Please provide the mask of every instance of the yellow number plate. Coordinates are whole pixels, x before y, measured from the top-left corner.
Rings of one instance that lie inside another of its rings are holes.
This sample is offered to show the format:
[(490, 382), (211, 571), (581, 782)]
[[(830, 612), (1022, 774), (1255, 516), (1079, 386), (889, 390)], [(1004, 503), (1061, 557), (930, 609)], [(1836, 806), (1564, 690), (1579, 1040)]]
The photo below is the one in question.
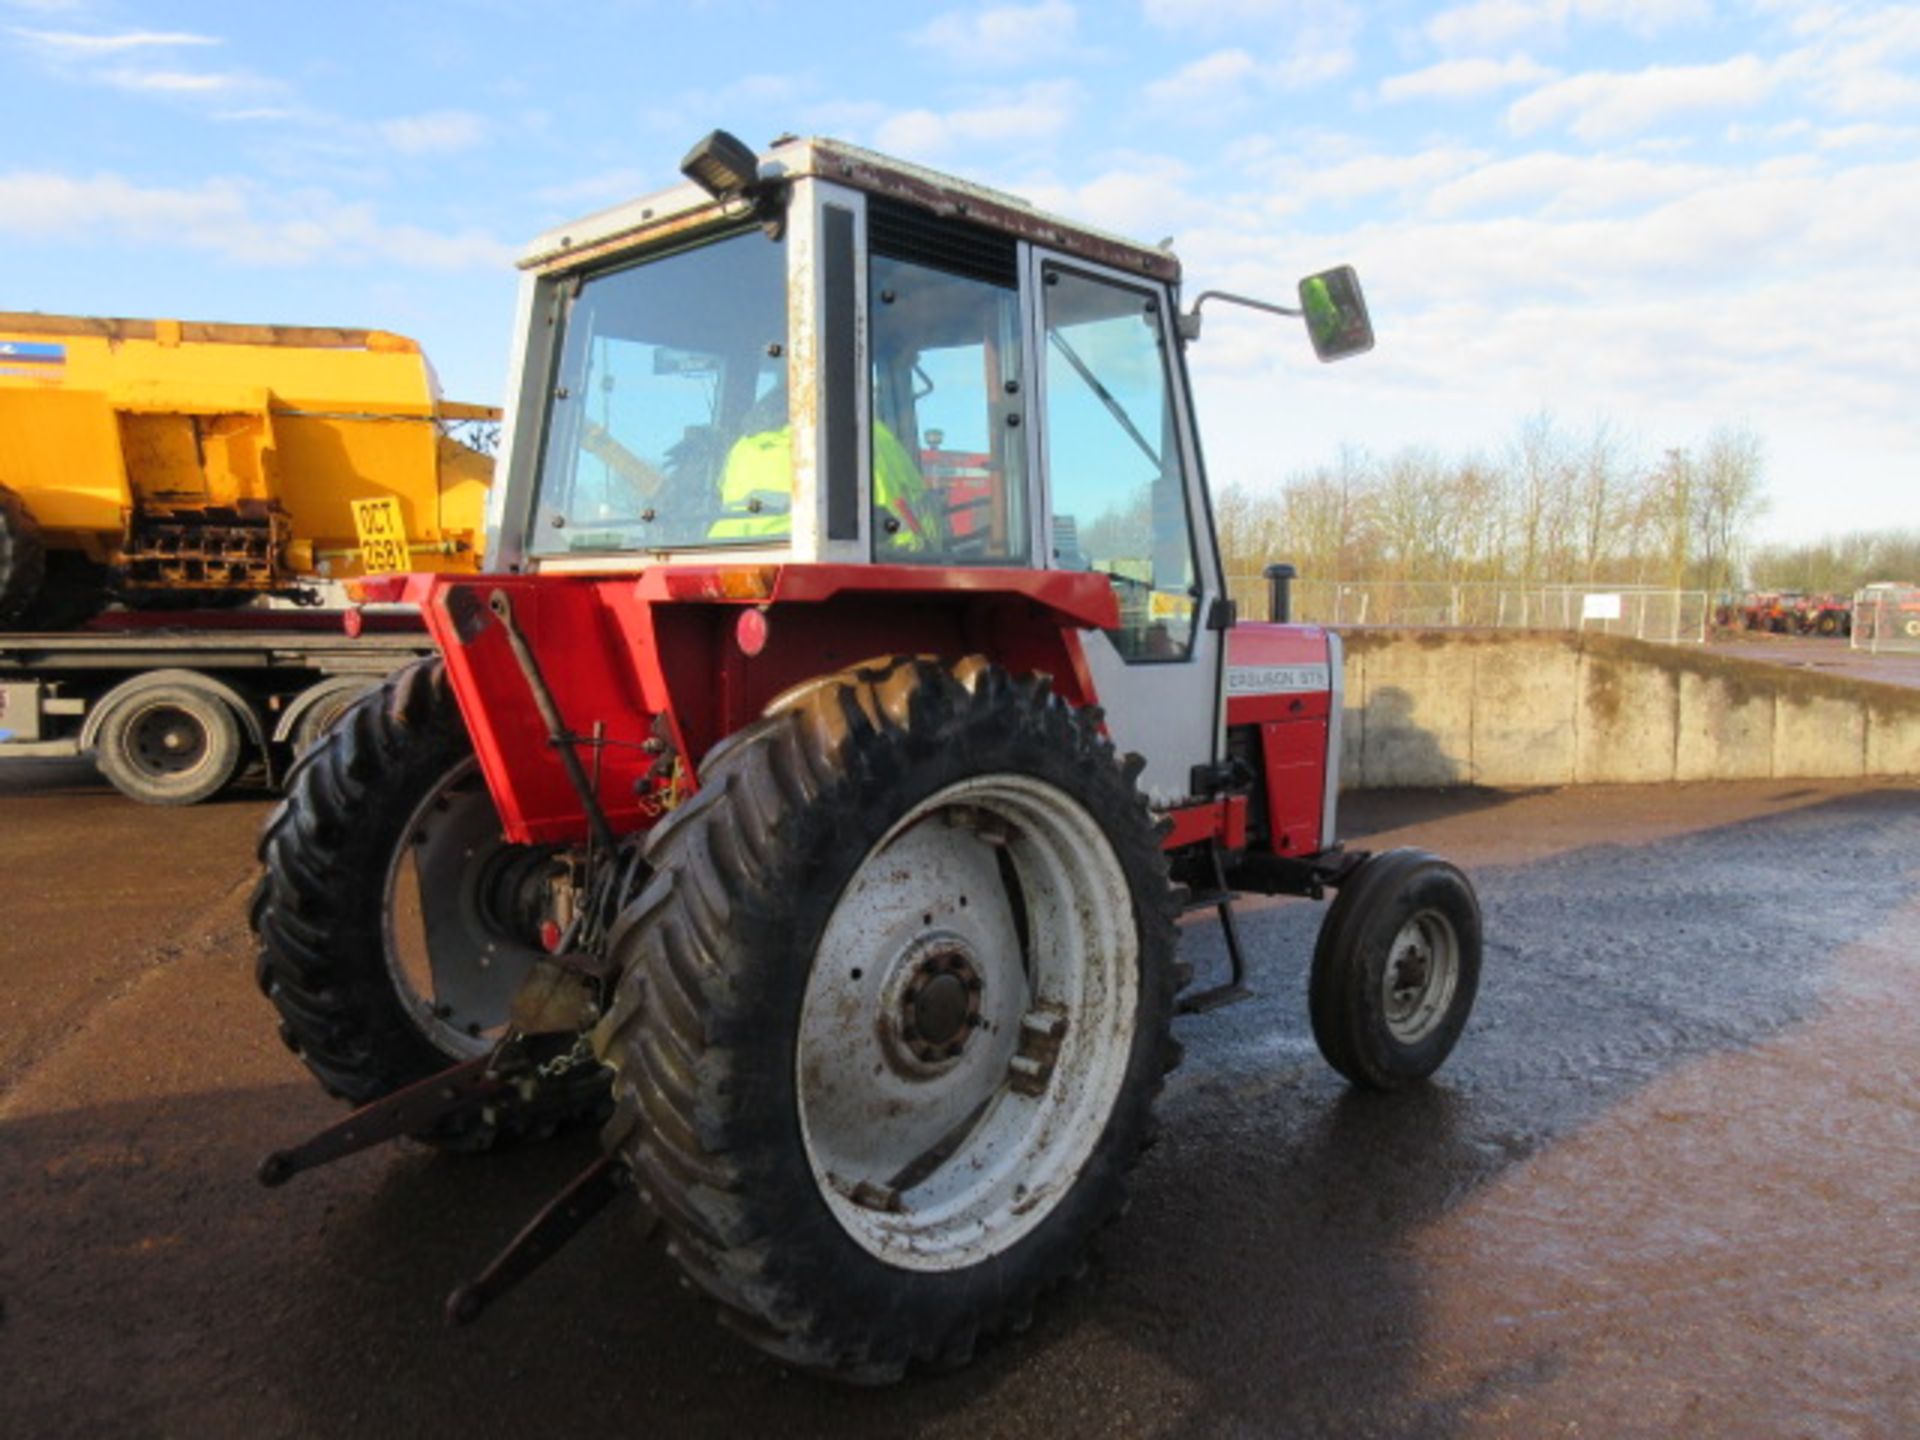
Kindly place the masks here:
[(403, 573), (411, 568), (408, 543), (400, 502), (391, 496), (350, 502), (360, 546), (363, 570), (367, 573)]

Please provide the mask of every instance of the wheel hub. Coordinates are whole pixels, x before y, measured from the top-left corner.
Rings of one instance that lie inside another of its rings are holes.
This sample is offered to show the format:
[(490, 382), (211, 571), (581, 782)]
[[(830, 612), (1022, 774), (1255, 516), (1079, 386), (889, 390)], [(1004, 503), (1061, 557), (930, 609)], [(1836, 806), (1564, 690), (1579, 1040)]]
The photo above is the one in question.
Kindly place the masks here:
[(900, 1020), (901, 1037), (913, 1057), (927, 1064), (960, 1056), (972, 1031), (979, 1026), (984, 981), (963, 951), (956, 948), (937, 951), (917, 963), (903, 991)]
[(1440, 1024), (1452, 999), (1459, 976), (1459, 941), (1449, 921), (1437, 911), (1422, 911), (1409, 918), (1391, 945), (1383, 974), (1384, 1017), (1389, 1031), (1401, 1044), (1417, 1044)]

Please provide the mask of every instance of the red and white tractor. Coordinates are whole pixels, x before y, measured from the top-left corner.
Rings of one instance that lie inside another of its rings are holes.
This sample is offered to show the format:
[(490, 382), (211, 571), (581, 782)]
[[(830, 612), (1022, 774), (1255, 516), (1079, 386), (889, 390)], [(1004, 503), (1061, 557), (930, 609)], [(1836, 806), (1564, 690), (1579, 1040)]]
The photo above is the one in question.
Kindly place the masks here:
[[(1274, 566), (1271, 620), (1240, 619), (1222, 578), (1184, 361), (1200, 308), (1182, 314), (1176, 257), (1038, 211), (1015, 199), (833, 141), (784, 141), (762, 156), (717, 131), (686, 157), (687, 183), (548, 234), (523, 259), (517, 377), (483, 576), (410, 576), (385, 595), (419, 605), (441, 651), (357, 704), (300, 763), (261, 840), (258, 973), (289, 1045), (354, 1115), (262, 1163), (267, 1184), (398, 1133), (465, 1150), (602, 1118), (605, 1150), (449, 1308), (469, 1320), (611, 1197), (631, 1189), (676, 1263), (747, 1339), (793, 1365), (866, 1382), (967, 1359), (978, 1338), (1024, 1324), (1040, 1291), (1077, 1271), (1149, 1137), (1152, 1102), (1180, 1055), (1172, 1019), (1246, 994), (1231, 903), (1239, 892), (1337, 897), (1325, 916), (1310, 970), (1311, 1027), (1327, 1060), (1355, 1084), (1391, 1090), (1426, 1078), (1453, 1049), (1478, 987), (1482, 937), (1475, 893), (1457, 868), (1423, 851), (1344, 852), (1335, 837), (1343, 656), (1331, 631), (1286, 623), (1286, 567)], [(1323, 359), (1368, 348), (1372, 334), (1354, 274), (1344, 267), (1301, 282), (1299, 309), (1213, 296), (1302, 316)], [(1233, 973), (1197, 993), (1176, 951), (1178, 916), (1217, 906)]]

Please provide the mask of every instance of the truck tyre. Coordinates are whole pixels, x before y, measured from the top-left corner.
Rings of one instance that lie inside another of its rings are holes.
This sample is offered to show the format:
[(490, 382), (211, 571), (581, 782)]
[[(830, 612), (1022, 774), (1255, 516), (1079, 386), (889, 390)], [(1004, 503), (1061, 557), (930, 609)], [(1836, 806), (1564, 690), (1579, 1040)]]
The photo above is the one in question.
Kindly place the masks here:
[(0, 485), (0, 623), (8, 624), (22, 620), (39, 594), (45, 572), (46, 556), (38, 527), (19, 495), (9, 488)]
[[(358, 1106), (488, 1051), (500, 1036), (512, 997), (539, 951), (534, 906), (551, 861), (548, 850), (507, 844), (440, 660), (435, 656), (407, 665), (358, 699), (289, 772), (285, 796), (266, 821), (258, 851), (264, 871), (253, 895), (250, 918), (259, 945), (256, 981), (279, 1012), (281, 1037), (330, 1093)], [(570, 1121), (604, 1115), (605, 1079), (597, 1067), (587, 1065), (534, 1092), (449, 1118), (419, 1138), (446, 1149), (478, 1150), (502, 1141), (545, 1137)]]
[(110, 571), (78, 551), (53, 551), (46, 555), (44, 573), (37, 595), (20, 618), (21, 628), (45, 631), (65, 631), (80, 628), (107, 607), (110, 597)]
[(331, 677), (315, 684), (299, 698), (306, 706), (295, 723), (289, 738), (292, 753), (297, 757), (311, 749), (340, 718), (361, 698), (378, 687), (379, 680), (348, 677)]
[(1313, 1034), (1325, 1060), (1353, 1084), (1380, 1091), (1400, 1090), (1431, 1075), (1450, 1054), (1472, 1009), (1481, 969), (1482, 933), (1480, 910), (1470, 883), (1457, 867), (1425, 851), (1404, 847), (1369, 858), (1344, 884), (1321, 925), (1310, 974), (1309, 1008)]
[(1015, 677), (975, 656), (952, 666), (923, 659), (872, 663), (798, 688), (706, 757), (699, 793), (648, 837), (652, 881), (618, 919), (609, 941), (623, 980), (594, 1043), (617, 1077), (607, 1143), (627, 1160), (647, 1207), (665, 1221), (671, 1256), (749, 1341), (789, 1364), (859, 1383), (891, 1383), (911, 1364), (964, 1364), (980, 1339), (1024, 1323), (1041, 1291), (1080, 1272), (1091, 1234), (1121, 1213), (1124, 1180), (1149, 1138), (1151, 1104), (1179, 1053), (1168, 1031), (1176, 989), (1174, 902), (1154, 823), (1134, 783), (1141, 762), (1117, 759), (1094, 711), (1069, 708), (1042, 679)]
[(173, 806), (191, 805), (213, 797), (231, 782), (241, 762), (244, 746), (241, 722), (224, 699), (213, 691), (184, 682), (136, 688), (118, 698), (108, 695), (95, 743), (95, 760), (102, 775), (125, 795), (147, 804)]

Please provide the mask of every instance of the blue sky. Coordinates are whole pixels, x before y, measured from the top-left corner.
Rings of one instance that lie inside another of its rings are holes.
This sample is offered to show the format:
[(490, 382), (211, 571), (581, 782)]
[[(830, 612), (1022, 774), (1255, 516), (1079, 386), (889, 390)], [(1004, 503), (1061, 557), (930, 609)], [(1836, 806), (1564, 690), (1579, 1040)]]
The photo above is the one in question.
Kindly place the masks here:
[(558, 7), (508, 0), (333, 6), (170, 4), (154, 0), (0, 0), (0, 309), (388, 327), (421, 339), (452, 398), (497, 401), (504, 389), (517, 247), (546, 226), (671, 182), (686, 145), (716, 125), (761, 144), (783, 131), (832, 134), (958, 172), (1149, 241), (1174, 236), (1190, 284), (1286, 298), (1299, 274), (1345, 260), (1361, 268), (1381, 339), (1364, 359), (1320, 368), (1291, 324), (1215, 310), (1192, 357), (1213, 480), (1266, 486), (1347, 446), (1499, 451), (1543, 407), (1576, 432), (1607, 416), (1649, 461), (1726, 423), (1750, 426), (1767, 446), (1771, 539), (1920, 522), (1920, 6), (1779, 0), (1486, 0), (1455, 6), (1304, 0), (1054, 0), (987, 6), (637, 0)]

